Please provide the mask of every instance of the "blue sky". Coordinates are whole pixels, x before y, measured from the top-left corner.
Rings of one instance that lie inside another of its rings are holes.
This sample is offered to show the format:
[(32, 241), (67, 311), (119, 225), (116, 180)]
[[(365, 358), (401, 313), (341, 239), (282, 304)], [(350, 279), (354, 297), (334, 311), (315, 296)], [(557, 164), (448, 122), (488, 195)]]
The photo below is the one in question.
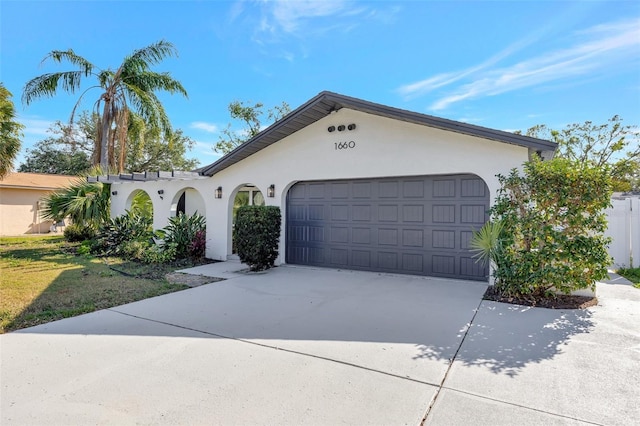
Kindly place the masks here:
[[(219, 157), (211, 150), (221, 130), (230, 120), (226, 105), (235, 100), (262, 102), (267, 108), (285, 101), (294, 109), (324, 89), (387, 105), (502, 130), (526, 129), (538, 123), (559, 129), (570, 123), (591, 120), (598, 124), (619, 113), (627, 124), (640, 125), (640, 2), (632, 1), (368, 1), (57, 1), (3, 0), (0, 5), (1, 43), (0, 79), (13, 94), (20, 120), (26, 125), (21, 161), (25, 149), (47, 136), (46, 130), (54, 120), (66, 121), (78, 96), (63, 93), (23, 106), (20, 99), (25, 82), (39, 74), (73, 68), (41, 61), (49, 51), (71, 49), (101, 68), (117, 68), (125, 54), (163, 38), (175, 44), (180, 56), (166, 60), (154, 69), (169, 72), (186, 87), (190, 97), (161, 96), (173, 125), (198, 142), (190, 154), (205, 165)], [(81, 108), (90, 110), (100, 91), (88, 94)]]

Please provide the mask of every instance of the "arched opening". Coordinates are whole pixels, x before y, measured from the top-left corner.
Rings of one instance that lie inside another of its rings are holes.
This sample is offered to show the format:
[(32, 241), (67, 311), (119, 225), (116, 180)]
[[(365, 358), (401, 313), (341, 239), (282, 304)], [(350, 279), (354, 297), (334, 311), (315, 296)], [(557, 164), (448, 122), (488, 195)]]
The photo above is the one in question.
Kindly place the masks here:
[(231, 252), (234, 256), (236, 254), (235, 241), (235, 234), (234, 230), (235, 226), (235, 221), (238, 209), (243, 206), (256, 205), (258, 206), (265, 205), (265, 201), (264, 196), (260, 190), (254, 185), (250, 184), (245, 184), (238, 187), (233, 198), (233, 203), (231, 206)]
[(131, 193), (127, 199), (126, 204), (126, 210), (153, 219), (154, 210), (153, 205), (151, 198), (147, 192), (143, 190), (137, 189)]
[(172, 201), (170, 213), (170, 216), (174, 217), (182, 213), (186, 215), (191, 216), (197, 213), (202, 216), (206, 216), (206, 209), (204, 200), (199, 191), (193, 188), (189, 187), (181, 190), (176, 193)]

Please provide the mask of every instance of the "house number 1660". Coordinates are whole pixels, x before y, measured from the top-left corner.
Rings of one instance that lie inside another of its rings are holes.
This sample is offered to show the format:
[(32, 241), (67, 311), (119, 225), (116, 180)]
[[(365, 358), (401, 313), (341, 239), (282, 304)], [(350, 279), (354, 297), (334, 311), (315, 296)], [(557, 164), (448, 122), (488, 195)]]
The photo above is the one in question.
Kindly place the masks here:
[(349, 142), (344, 142), (334, 143), (334, 148), (335, 150), (339, 150), (350, 149), (355, 148), (356, 144), (355, 141), (347, 141)]

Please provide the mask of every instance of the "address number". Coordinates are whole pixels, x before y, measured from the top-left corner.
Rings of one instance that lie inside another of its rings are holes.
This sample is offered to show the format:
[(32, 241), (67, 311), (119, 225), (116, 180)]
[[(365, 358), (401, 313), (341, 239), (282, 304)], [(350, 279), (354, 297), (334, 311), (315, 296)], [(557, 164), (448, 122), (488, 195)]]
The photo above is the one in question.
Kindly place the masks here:
[(355, 141), (347, 141), (349, 142), (344, 142), (334, 143), (334, 149), (337, 150), (351, 149), (355, 148), (356, 144)]

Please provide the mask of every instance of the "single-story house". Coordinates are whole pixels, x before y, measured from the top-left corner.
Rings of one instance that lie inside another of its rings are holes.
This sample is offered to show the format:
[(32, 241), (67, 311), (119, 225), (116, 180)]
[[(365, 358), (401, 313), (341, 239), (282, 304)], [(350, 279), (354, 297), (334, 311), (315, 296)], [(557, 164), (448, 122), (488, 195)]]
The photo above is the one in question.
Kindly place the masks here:
[(15, 236), (19, 235), (50, 232), (53, 222), (41, 218), (41, 198), (56, 190), (67, 186), (79, 178), (75, 176), (29, 173), (16, 173), (9, 174), (0, 180), (0, 236)]
[(553, 142), (399, 109), (329, 92), (322, 92), (219, 160), (193, 172), (161, 172), (101, 177), (97, 178), (112, 183), (112, 216), (124, 214), (137, 191), (145, 191), (153, 201), (155, 229), (167, 226), (169, 217), (180, 211), (192, 214), (196, 211), (206, 217), (207, 229), (206, 257), (224, 261), (233, 256), (232, 234), (234, 201), (238, 192), (248, 192), (263, 203), (280, 207), (282, 214), (282, 229), (277, 264), (283, 263), (480, 280), (487, 280), (488, 270), (473, 260), (467, 246), (474, 230), (482, 226), (488, 218), (487, 212), (500, 186), (495, 174), (504, 174), (536, 155), (544, 159), (551, 158), (556, 148)]

